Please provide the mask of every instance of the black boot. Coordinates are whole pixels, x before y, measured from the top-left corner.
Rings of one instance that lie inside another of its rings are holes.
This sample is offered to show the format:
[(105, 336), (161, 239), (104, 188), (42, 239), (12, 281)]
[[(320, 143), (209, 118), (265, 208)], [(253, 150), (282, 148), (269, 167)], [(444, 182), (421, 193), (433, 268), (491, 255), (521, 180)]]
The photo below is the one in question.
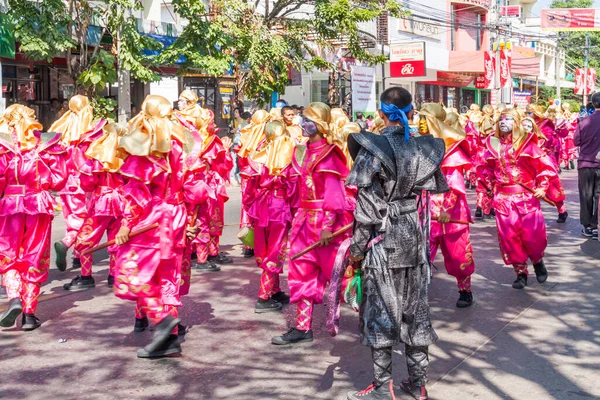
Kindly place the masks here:
[(11, 327), (14, 325), (17, 318), (22, 312), (22, 304), (20, 298), (13, 298), (9, 303), (9, 305), (0, 318), (0, 327)]
[(192, 252), (191, 255), (191, 260), (197, 260), (197, 254), (196, 252)]
[(152, 351), (147, 351), (146, 348), (138, 350), (137, 355), (138, 358), (159, 358), (171, 355), (181, 354), (182, 350), (178, 337), (175, 335), (169, 335), (165, 341), (160, 344), (157, 348)]
[(225, 253), (222, 252), (215, 256), (209, 256), (208, 258), (208, 262), (210, 262), (220, 264), (230, 264), (234, 263), (232, 258), (227, 256)]
[(58, 241), (54, 243), (54, 246), (56, 254), (56, 265), (58, 269), (62, 272), (66, 270), (67, 262), (66, 263), (66, 258), (68, 250), (68, 248), (62, 241)]
[(245, 248), (244, 251), (244, 258), (251, 258), (255, 256), (254, 251), (254, 249), (249, 248)]
[(559, 213), (558, 218), (556, 221), (558, 223), (565, 223), (568, 217), (568, 212), (563, 212), (565, 213)]
[(496, 215), (495, 211), (492, 207), (492, 209), (490, 209), (490, 213), (488, 214), (492, 217), (495, 217)]
[(347, 400), (395, 400), (396, 398), (394, 391), (393, 381), (391, 380), (379, 386), (374, 382), (369, 386), (365, 389), (360, 391), (352, 391), (347, 394)]
[(182, 337), (186, 335), (188, 331), (188, 327), (180, 323), (179, 323), (177, 327), (178, 331), (177, 337)]
[(95, 279), (91, 276), (88, 277), (84, 276), (76, 276), (71, 282), (63, 285), (64, 290), (74, 291), (79, 290), (83, 290), (93, 288), (95, 287)]
[(80, 269), (81, 267), (81, 263), (80, 258), (73, 257), (72, 260), (72, 269)]
[(36, 329), (40, 327), (41, 323), (39, 319), (33, 314), (23, 314), (22, 321), (22, 330), (27, 331), (31, 331)]
[(259, 298), (256, 303), (255, 306), (255, 310), (254, 308), (255, 313), (263, 313), (281, 311), (282, 307), (282, 304), (276, 301), (271, 298), (271, 299), (264, 300)]
[(574, 160), (570, 160), (569, 163), (569, 165), (571, 169), (575, 169), (575, 165)]
[(203, 263), (196, 263), (194, 267), (196, 271), (201, 272), (218, 272), (222, 269), (221, 268), (215, 264), (210, 262), (207, 262)]
[(309, 342), (313, 342), (313, 334), (312, 330), (305, 331), (294, 328), (290, 328), (287, 333), (280, 336), (272, 337), (272, 344), (279, 345), (285, 345), (298, 343)]
[(548, 273), (543, 260), (542, 259), (539, 263), (535, 264), (534, 263), (534, 268), (536, 276), (536, 278), (539, 283), (545, 283), (548, 277)]
[(107, 280), (107, 285), (109, 288), (113, 288), (115, 279), (113, 275), (108, 275)]
[(281, 291), (278, 292), (271, 296), (271, 300), (272, 299), (282, 304), (283, 305), (289, 304), (290, 300), (290, 296), (285, 293)]
[(420, 400), (428, 400), (428, 394), (425, 386), (419, 386), (413, 383), (409, 377), (400, 384), (401, 391), (410, 395), (415, 399)]
[(482, 219), (483, 217), (483, 213), (481, 207), (477, 207), (476, 210), (475, 214), (475, 218)]
[(145, 348), (138, 351), (138, 357), (140, 357), (140, 354), (152, 354), (164, 345), (169, 338), (173, 330), (180, 322), (180, 320), (168, 314), (160, 323), (155, 326), (155, 328), (152, 340)]
[(472, 292), (468, 291), (459, 291), (459, 298), (456, 304), (457, 309), (458, 308), (463, 308), (470, 307), (473, 303), (473, 297)]
[(149, 323), (147, 317), (145, 317), (140, 319), (136, 318), (135, 321), (134, 328), (134, 332), (142, 332), (146, 330), (149, 325)]
[(518, 274), (517, 279), (513, 282), (512, 287), (516, 289), (524, 289), (527, 285), (527, 279), (528, 279), (526, 274), (522, 273), (523, 274)]

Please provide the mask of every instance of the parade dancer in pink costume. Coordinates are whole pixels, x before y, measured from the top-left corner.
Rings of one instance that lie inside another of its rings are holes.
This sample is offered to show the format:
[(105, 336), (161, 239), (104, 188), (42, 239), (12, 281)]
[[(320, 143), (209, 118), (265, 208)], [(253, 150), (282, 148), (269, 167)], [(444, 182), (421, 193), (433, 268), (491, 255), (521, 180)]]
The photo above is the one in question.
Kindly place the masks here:
[[(195, 236), (196, 228), (187, 226), (187, 212), (184, 200), (192, 198), (197, 192), (195, 185), (204, 183), (200, 181), (186, 168), (185, 160), (198, 158), (200, 147), (173, 115), (170, 102), (162, 96), (149, 95), (145, 100), (138, 115), (129, 122), (130, 133), (120, 139), (119, 147), (127, 152), (128, 156), (119, 172), (128, 180), (122, 190), (125, 204), (122, 225), (116, 236), (117, 248), (114, 292), (119, 298), (136, 301), (138, 312), (156, 326), (152, 341), (136, 355), (141, 358), (159, 357), (182, 352), (177, 336), (178, 308), (181, 304), (180, 298), (181, 268), (186, 239), (186, 230), (188, 236)], [(129, 233), (158, 223), (157, 227), (130, 239)], [(184, 149), (193, 146), (192, 155), (185, 159)]]
[[(93, 123), (93, 110), (87, 97), (82, 95), (75, 95), (69, 101), (69, 110), (49, 128), (49, 132), (57, 132), (61, 134), (61, 144), (66, 148), (68, 155), (67, 167), (68, 171), (68, 181), (60, 195), (66, 227), (66, 232), (64, 238), (54, 243), (56, 254), (56, 266), (61, 272), (67, 268), (66, 256), (69, 248), (73, 246), (87, 216), (86, 205), (87, 201), (85, 192), (81, 187), (78, 168), (86, 162), (85, 152), (90, 141), (86, 139), (100, 132), (106, 121), (100, 121), (95, 127)], [(73, 260), (73, 267), (81, 267), (79, 255), (76, 251)]]
[(297, 147), (292, 163), (300, 175), (299, 192), (299, 207), (294, 218), (290, 235), (290, 255), (297, 254), (314, 243), (321, 241), (321, 246), (290, 262), (289, 267), (288, 282), (292, 303), (297, 303), (296, 325), (283, 335), (272, 338), (272, 343), (278, 345), (313, 341), (312, 324), (313, 305), (322, 303), (325, 288), (331, 277), (332, 270), (338, 248), (342, 241), (342, 237), (332, 238), (332, 233), (340, 229), (345, 221), (345, 194), (343, 181), (348, 174), (347, 162), (340, 148), (332, 142), (329, 126), (331, 116), (330, 107), (323, 103), (311, 103), (304, 112), (303, 135), (310, 137), (305, 149)]
[[(121, 225), (121, 220), (123, 213), (123, 199), (119, 190), (124, 184), (122, 175), (117, 172), (121, 166), (126, 155), (123, 151), (118, 150), (118, 139), (126, 131), (113, 122), (105, 126), (90, 139), (91, 143), (85, 154), (87, 160), (78, 170), (82, 190), (91, 194), (87, 206), (87, 216), (78, 235), (74, 250), (79, 254), (98, 245), (106, 231), (108, 240), (114, 240)], [(91, 254), (81, 255), (81, 274), (62, 287), (66, 290), (81, 290), (95, 287), (95, 283), (92, 273), (93, 258)], [(107, 281), (108, 286), (112, 288), (114, 283), (115, 255), (116, 246), (110, 246), (109, 251), (109, 273)]]
[[(526, 133), (522, 128), (520, 114), (512, 108), (501, 113), (496, 135), (489, 138), (487, 142), (486, 163), (481, 176), (489, 187), (495, 187), (494, 204), (500, 249), (505, 263), (513, 266), (517, 277), (512, 286), (516, 289), (523, 289), (527, 284), (527, 260), (532, 260), (538, 282), (542, 283), (546, 281), (548, 275), (543, 258), (547, 242), (545, 222), (540, 206), (540, 199), (545, 196), (550, 184), (550, 178), (557, 173), (552, 162), (537, 145), (535, 135)], [(522, 186), (522, 185), (534, 190), (533, 194)]]
[(495, 212), (492, 208), (492, 198), (493, 200), (492, 188), (486, 187), (480, 176), (480, 169), (485, 164), (484, 155), (486, 151), (486, 141), (491, 134), (493, 133), (495, 125), (494, 116), (494, 110), (492, 106), (488, 104), (483, 107), (481, 117), (477, 126), (478, 135), (476, 155), (475, 156), (475, 161), (477, 173), (477, 185), (476, 189), (477, 197), (475, 218), (482, 219), (486, 215), (495, 215)]
[(566, 198), (566, 195), (558, 174), (558, 165), (554, 161), (545, 148), (543, 147), (545, 143), (548, 143), (546, 136), (539, 131), (533, 119), (526, 116), (522, 121), (522, 126), (526, 133), (534, 133), (538, 140), (538, 145), (546, 154), (552, 162), (555, 168), (556, 173), (550, 178), (548, 191), (547, 192), (547, 197), (555, 203), (559, 214), (556, 223), (565, 223), (568, 217), (568, 213), (564, 202)]
[(462, 308), (472, 306), (473, 300), (471, 281), (471, 277), (475, 270), (469, 225), (452, 222), (457, 221), (473, 222), (467, 201), (464, 174), (472, 167), (468, 155), (469, 147), (464, 133), (446, 125), (443, 120), (448, 120), (448, 116), (440, 104), (434, 103), (424, 104), (420, 112), (421, 120), (419, 127), (420, 135), (430, 134), (445, 141), (446, 149), (445, 155), (441, 165), (441, 169), (451, 190), (441, 194), (435, 194), (431, 196), (431, 213), (438, 218), (431, 221), (430, 241), (431, 245), (430, 250), (431, 260), (435, 259), (439, 247), (444, 257), (444, 264), (448, 273), (456, 278), (459, 291), (459, 298), (455, 306)]
[(50, 261), (51, 224), (54, 217), (55, 202), (49, 191), (59, 191), (64, 187), (67, 178), (66, 165), (66, 154), (59, 142), (60, 135), (55, 136), (49, 140), (41, 131), (42, 125), (36, 120), (32, 109), (17, 104), (8, 107), (0, 119), (0, 269), (10, 305), (0, 317), (0, 327), (12, 327), (18, 316), (23, 312), (22, 329), (27, 331), (37, 329), (41, 324), (40, 320), (35, 316), (42, 283), (47, 280)]
[(285, 125), (277, 120), (267, 124), (265, 129), (266, 143), (262, 150), (248, 158), (248, 165), (242, 173), (247, 181), (247, 187), (244, 192), (243, 205), (252, 220), (252, 226), (254, 230), (254, 247), (257, 265), (262, 271), (259, 290), (258, 299), (255, 305), (255, 313), (263, 313), (281, 310), (283, 304), (289, 303), (290, 297), (280, 290), (280, 277), (286, 257), (288, 234), (292, 219), (291, 209), (296, 195), (296, 188), (299, 175), (291, 164), (295, 144), (294, 140), (287, 135)]

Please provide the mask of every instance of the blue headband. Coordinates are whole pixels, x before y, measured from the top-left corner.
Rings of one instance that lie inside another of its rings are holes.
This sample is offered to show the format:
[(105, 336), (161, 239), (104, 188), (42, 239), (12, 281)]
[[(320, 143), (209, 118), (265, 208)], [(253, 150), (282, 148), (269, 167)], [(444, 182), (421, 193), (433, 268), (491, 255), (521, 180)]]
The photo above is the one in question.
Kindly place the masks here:
[(412, 104), (407, 105), (405, 108), (401, 109), (393, 104), (386, 104), (381, 101), (381, 110), (387, 117), (391, 121), (399, 121), (403, 124), (405, 131), (405, 141), (408, 141), (410, 137), (410, 131), (408, 119), (406, 115), (408, 113), (413, 109)]

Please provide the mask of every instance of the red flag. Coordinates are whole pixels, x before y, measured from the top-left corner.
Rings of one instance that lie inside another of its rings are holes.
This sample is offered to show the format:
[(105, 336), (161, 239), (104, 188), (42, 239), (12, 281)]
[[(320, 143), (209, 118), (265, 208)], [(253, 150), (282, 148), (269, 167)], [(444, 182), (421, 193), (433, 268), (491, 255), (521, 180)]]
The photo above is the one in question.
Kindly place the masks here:
[(489, 89), (493, 89), (495, 84), (495, 52), (491, 51), (486, 51), (484, 54), (484, 70), (485, 88)]
[(594, 68), (588, 68), (588, 71), (586, 83), (587, 88), (586, 92), (587, 94), (591, 94), (594, 92), (596, 79), (596, 69)]
[(583, 87), (584, 85), (584, 69), (578, 67), (575, 71), (575, 81), (574, 94), (577, 95), (583, 95), (584, 91)]

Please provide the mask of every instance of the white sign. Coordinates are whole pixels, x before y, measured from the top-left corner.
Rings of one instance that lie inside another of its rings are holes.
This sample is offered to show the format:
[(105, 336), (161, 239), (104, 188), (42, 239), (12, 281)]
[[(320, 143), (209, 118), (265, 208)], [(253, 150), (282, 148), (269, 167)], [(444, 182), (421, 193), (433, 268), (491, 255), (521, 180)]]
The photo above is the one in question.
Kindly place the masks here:
[(352, 66), (351, 72), (352, 90), (352, 112), (373, 112), (377, 111), (376, 104), (376, 72), (374, 67)]
[(406, 43), (390, 44), (390, 62), (413, 61), (423, 61), (425, 58), (425, 46), (424, 42), (409, 42), (411, 43)]
[(426, 37), (432, 39), (437, 40), (441, 40), (441, 36), (439, 23), (433, 23), (421, 18), (414, 16), (409, 16), (398, 19), (398, 31), (402, 32), (406, 32), (416, 36)]

